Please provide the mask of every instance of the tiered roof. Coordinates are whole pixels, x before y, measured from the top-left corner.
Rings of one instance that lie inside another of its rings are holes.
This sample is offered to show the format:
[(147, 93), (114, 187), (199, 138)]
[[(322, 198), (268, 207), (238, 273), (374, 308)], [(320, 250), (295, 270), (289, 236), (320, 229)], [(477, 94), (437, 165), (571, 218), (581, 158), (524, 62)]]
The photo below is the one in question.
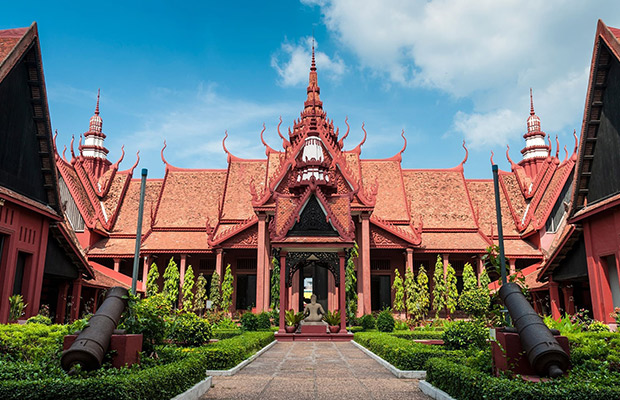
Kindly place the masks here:
[[(350, 150), (343, 149), (349, 129), (342, 136), (323, 110), (315, 64), (313, 60), (303, 110), (286, 137), (280, 131), (281, 120), (277, 131), (282, 140), (282, 150), (275, 150), (266, 144), (261, 133), (260, 137), (266, 149), (266, 159), (248, 160), (234, 156), (223, 143), (228, 162), (227, 169), (185, 169), (172, 166), (162, 157), (166, 170), (164, 180), (148, 179), (141, 253), (146, 254), (169, 252), (208, 253), (219, 247), (256, 247), (258, 213), (266, 213), (271, 216), (269, 225), (272, 242), (354, 241), (355, 233), (352, 215), (370, 213), (372, 246), (387, 248), (415, 247), (423, 252), (458, 252), (481, 253), (497, 238), (493, 180), (465, 179), (464, 172), (466, 157), (457, 167), (442, 169), (402, 169), (401, 160), (407, 144), (393, 157), (377, 160), (365, 160), (360, 157), (366, 133), (362, 142)], [(88, 227), (99, 230), (106, 237), (87, 250), (92, 257), (132, 256), (135, 234), (139, 181), (132, 179), (133, 168), (118, 172), (118, 163), (112, 165), (96, 181), (82, 166), (82, 154), (68, 161), (57, 155), (59, 169), (74, 196)], [(511, 161), (511, 171), (500, 171), (501, 201), (507, 257), (541, 259), (544, 253), (527, 238), (543, 227), (574, 166), (576, 154), (566, 155), (563, 161), (551, 154), (550, 143), (546, 158), (538, 163), (534, 176), (521, 165)], [(330, 224), (338, 234), (337, 238), (292, 238), (286, 236), (312, 197), (316, 197)], [(538, 118), (537, 135), (541, 135)]]

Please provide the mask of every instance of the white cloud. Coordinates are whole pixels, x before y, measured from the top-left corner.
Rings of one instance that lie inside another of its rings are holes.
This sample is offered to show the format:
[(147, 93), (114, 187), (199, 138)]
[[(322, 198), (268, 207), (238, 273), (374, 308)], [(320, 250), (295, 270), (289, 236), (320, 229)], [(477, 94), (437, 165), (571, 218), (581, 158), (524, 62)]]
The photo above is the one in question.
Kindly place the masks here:
[(107, 146), (119, 146), (123, 141), (126, 145), (125, 150), (129, 153), (140, 150), (143, 157), (141, 164), (157, 170), (163, 170), (158, 151), (162, 148), (164, 139), (168, 143), (164, 154), (168, 162), (175, 166), (190, 168), (225, 168), (226, 155), (222, 148), (222, 140), (227, 129), (229, 135), (225, 145), (233, 155), (244, 158), (264, 158), (265, 148), (261, 145), (259, 136), (264, 121), (268, 125), (264, 137), (275, 149), (280, 142), (277, 138), (276, 127), (279, 115), (292, 113), (299, 108), (298, 104), (254, 102), (241, 99), (224, 97), (217, 92), (214, 84), (199, 87), (195, 93), (158, 88), (153, 91), (151, 98), (157, 104), (152, 107), (158, 111), (137, 116), (139, 128), (125, 137), (116, 134), (113, 139), (119, 143), (111, 143)]
[(389, 82), (406, 87), (436, 89), (455, 97), (471, 99), (473, 110), (462, 110), (454, 115), (454, 130), (476, 146), (510, 141), (517, 132), (523, 133), (529, 107), (529, 87), (534, 87), (536, 110), (545, 128), (551, 130), (572, 129), (581, 119), (597, 17), (603, 17), (610, 26), (620, 25), (620, 2), (609, 0), (582, 2), (523, 0), (479, 0), (475, 2), (456, 0), (366, 0), (362, 6), (358, 0), (302, 0), (304, 4), (320, 6), (326, 26), (342, 45), (356, 56), (364, 69)]
[[(272, 55), (271, 61), (271, 65), (277, 72), (280, 78), (280, 84), (284, 86), (299, 86), (305, 84), (307, 85), (311, 55), (312, 37), (307, 37), (300, 40), (297, 44), (291, 43), (287, 40), (283, 42), (279, 51)], [(330, 58), (327, 54), (318, 51), (318, 43), (315, 42), (315, 55), (317, 67), (321, 72), (321, 78), (326, 77), (333, 80), (338, 80), (344, 73), (346, 69), (344, 62), (337, 54)]]

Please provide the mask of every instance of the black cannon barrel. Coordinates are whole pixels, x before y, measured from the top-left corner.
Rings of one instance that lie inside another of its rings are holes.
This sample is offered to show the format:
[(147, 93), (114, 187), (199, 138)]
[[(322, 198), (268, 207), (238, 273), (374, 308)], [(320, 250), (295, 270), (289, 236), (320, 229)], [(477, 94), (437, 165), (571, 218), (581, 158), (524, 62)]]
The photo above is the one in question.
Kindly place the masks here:
[(127, 302), (128, 290), (121, 287), (113, 287), (107, 290), (106, 298), (97, 311), (90, 319), (88, 324), (78, 336), (70, 348), (62, 353), (61, 360), (61, 365), (64, 370), (69, 371), (76, 364), (80, 364), (84, 370), (93, 370), (101, 367), (103, 358), (110, 344), (111, 336), (115, 329), (126, 306)]
[(501, 286), (499, 294), (504, 304), (508, 310), (515, 326), (518, 330), (522, 346), (526, 353), (530, 364), (539, 375), (555, 377), (562, 375), (569, 367), (569, 356), (562, 348), (554, 337), (549, 329), (535, 311), (522, 293), (520, 287), (514, 283), (508, 283)]

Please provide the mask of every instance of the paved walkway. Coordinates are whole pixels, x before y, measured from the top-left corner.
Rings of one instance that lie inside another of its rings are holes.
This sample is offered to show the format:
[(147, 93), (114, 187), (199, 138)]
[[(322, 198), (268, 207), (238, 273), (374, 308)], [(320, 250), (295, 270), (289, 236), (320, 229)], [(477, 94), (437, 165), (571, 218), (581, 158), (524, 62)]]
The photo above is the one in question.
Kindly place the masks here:
[(213, 386), (202, 399), (292, 399), (356, 399), (425, 400), (430, 399), (419, 390), (417, 379), (398, 379), (382, 366), (348, 342), (335, 343), (327, 342), (289, 342), (278, 343), (234, 376), (228, 377), (213, 376)]

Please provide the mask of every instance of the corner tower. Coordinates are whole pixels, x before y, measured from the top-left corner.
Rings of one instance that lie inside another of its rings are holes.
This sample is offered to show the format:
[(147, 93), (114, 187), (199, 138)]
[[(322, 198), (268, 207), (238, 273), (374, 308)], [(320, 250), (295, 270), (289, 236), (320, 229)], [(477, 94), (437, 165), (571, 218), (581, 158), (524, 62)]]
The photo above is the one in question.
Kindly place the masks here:
[(527, 132), (522, 136), (525, 140), (525, 146), (521, 151), (523, 158), (519, 163), (525, 170), (527, 174), (531, 179), (535, 178), (541, 165), (549, 155), (550, 147), (545, 142), (546, 133), (541, 130), (540, 118), (535, 113), (533, 103), (532, 89), (530, 87), (530, 115), (527, 120)]
[(104, 141), (106, 136), (102, 131), (102, 120), (99, 109), (100, 91), (98, 89), (96, 108), (94, 114), (90, 119), (89, 126), (89, 130), (83, 134), (84, 138), (84, 143), (79, 146), (80, 155), (83, 157), (85, 166), (90, 170), (96, 181), (107, 171), (112, 163), (106, 158), (109, 151), (104, 145)]

